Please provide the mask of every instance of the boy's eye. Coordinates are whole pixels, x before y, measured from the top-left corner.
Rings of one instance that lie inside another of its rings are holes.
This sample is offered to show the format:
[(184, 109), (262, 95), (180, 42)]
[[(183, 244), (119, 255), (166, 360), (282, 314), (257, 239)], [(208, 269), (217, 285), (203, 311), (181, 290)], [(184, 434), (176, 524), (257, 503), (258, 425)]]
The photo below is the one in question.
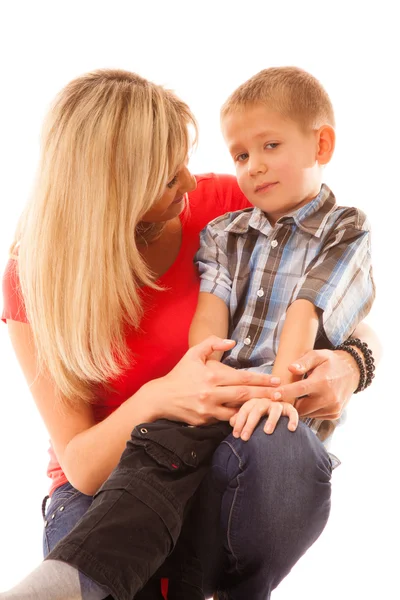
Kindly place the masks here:
[(178, 180), (178, 175), (175, 175), (173, 179), (168, 183), (167, 182), (167, 187), (171, 189), (177, 182)]
[(236, 161), (241, 162), (242, 162), (248, 158), (248, 154), (247, 153), (244, 153), (237, 155), (235, 158)]
[(278, 147), (280, 145), (277, 143), (269, 143), (265, 145), (265, 148), (269, 148), (274, 149)]

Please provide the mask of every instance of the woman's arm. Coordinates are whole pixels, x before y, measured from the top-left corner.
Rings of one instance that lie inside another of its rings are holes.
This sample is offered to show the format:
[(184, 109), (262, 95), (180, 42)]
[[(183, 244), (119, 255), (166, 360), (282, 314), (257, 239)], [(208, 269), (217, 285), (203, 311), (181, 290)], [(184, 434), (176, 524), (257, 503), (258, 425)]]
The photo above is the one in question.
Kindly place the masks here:
[(118, 462), (133, 428), (138, 423), (156, 418), (155, 407), (149, 398), (147, 402), (141, 401), (142, 390), (136, 394), (102, 422), (96, 424), (91, 406), (82, 402), (73, 406), (56, 400), (56, 392), (53, 382), (44, 374), (38, 375), (38, 364), (32, 332), (30, 325), (8, 320), (8, 329), (12, 344), (39, 411), (49, 433), (58, 461), (71, 484), (83, 493), (92, 495), (107, 478)]
[(62, 468), (71, 484), (86, 495), (93, 495), (108, 477), (118, 462), (133, 428), (140, 423), (153, 421), (159, 418), (167, 418), (195, 425), (201, 425), (216, 419), (228, 421), (238, 409), (225, 406), (228, 402), (238, 406), (252, 397), (272, 397), (274, 390), (270, 383), (270, 376), (261, 374), (237, 371), (214, 361), (206, 362), (212, 352), (229, 350), (235, 342), (225, 342), (216, 337), (208, 339), (188, 351), (172, 371), (164, 377), (150, 382), (142, 387), (107, 418), (96, 424), (91, 406), (83, 403), (72, 406), (56, 400), (57, 394), (53, 382), (44, 374), (38, 375), (38, 365), (34, 341), (31, 328), (28, 324), (7, 320), (11, 341), (35, 401), (51, 438), (55, 452)]
[[(289, 367), (292, 373), (299, 375), (309, 374), (306, 379), (283, 386), (278, 390), (282, 392), (282, 401), (294, 402), (300, 416), (311, 416), (316, 418), (335, 419), (339, 418), (358, 385), (360, 375), (358, 367), (353, 357), (344, 351), (324, 350), (312, 350), (296, 360), (296, 363)], [(372, 351), (376, 365), (382, 356), (382, 347), (378, 337), (371, 327), (363, 322), (358, 325), (354, 332), (352, 337), (358, 337), (367, 344)]]

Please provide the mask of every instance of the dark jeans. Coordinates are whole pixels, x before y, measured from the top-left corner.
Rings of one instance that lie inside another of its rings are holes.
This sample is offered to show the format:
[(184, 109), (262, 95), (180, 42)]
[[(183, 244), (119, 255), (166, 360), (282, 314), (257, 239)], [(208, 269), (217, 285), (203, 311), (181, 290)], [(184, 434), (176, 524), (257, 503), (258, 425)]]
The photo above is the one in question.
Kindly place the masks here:
[[(295, 433), (287, 431), (287, 419), (281, 419), (274, 434), (268, 437), (262, 430), (263, 421), (247, 443), (227, 434), (226, 424), (194, 428), (166, 421), (142, 425), (135, 429), (119, 464), (97, 494), (89, 508), (72, 532), (57, 545), (47, 557), (68, 562), (95, 581), (106, 586), (117, 600), (131, 600), (158, 569), (158, 575), (171, 576), (171, 582), (187, 581), (194, 593), (178, 596), (182, 591), (171, 589), (171, 598), (201, 598), (201, 586), (209, 596), (216, 587), (226, 590), (228, 599), (265, 599), (323, 530), (329, 514), (331, 464), (328, 454), (316, 436), (302, 422)], [(216, 446), (211, 469), (206, 467)], [(194, 493), (194, 503), (187, 512)], [(185, 526), (179, 538), (184, 518)]]

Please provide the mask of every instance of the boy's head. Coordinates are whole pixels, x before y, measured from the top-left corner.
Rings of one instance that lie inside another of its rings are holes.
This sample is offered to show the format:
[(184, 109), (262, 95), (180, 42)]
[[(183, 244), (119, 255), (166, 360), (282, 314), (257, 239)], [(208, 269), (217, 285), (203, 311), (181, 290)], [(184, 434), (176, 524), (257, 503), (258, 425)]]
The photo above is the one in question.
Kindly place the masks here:
[(227, 100), (221, 110), (221, 124), (224, 137), (235, 163), (238, 182), (243, 192), (251, 203), (265, 211), (273, 222), (288, 212), (305, 204), (318, 194), (322, 181), (322, 167), (329, 162), (334, 150), (335, 141), (333, 108), (328, 95), (320, 83), (311, 75), (296, 67), (280, 67), (263, 70), (240, 86)]

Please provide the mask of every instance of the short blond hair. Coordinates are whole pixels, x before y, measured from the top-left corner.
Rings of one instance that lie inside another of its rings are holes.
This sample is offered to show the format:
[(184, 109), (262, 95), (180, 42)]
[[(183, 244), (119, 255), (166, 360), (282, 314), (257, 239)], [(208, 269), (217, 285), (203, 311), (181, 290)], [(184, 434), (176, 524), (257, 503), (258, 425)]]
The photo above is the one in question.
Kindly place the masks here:
[(50, 375), (64, 400), (74, 402), (94, 400), (96, 386), (113, 380), (133, 359), (128, 352), (125, 339), (126, 325), (138, 328), (143, 312), (139, 288), (144, 285), (157, 288), (152, 274), (140, 254), (135, 232), (143, 217), (164, 193), (167, 184), (186, 159), (191, 144), (190, 125), (197, 131), (196, 122), (188, 106), (172, 92), (128, 71), (104, 69), (91, 72), (74, 79), (57, 96), (44, 123), (41, 158), (32, 197), (22, 216), (15, 236), (14, 253), (18, 247), (18, 270), (29, 323), (32, 328), (40, 364)]
[(301, 128), (306, 131), (319, 129), (323, 125), (329, 125), (335, 128), (335, 120), (333, 107), (330, 98), (320, 82), (313, 76), (307, 72), (297, 67), (273, 67), (261, 71), (239, 86), (230, 96), (221, 108), (221, 121), (232, 112), (258, 104), (264, 104), (282, 115), (298, 123)]

